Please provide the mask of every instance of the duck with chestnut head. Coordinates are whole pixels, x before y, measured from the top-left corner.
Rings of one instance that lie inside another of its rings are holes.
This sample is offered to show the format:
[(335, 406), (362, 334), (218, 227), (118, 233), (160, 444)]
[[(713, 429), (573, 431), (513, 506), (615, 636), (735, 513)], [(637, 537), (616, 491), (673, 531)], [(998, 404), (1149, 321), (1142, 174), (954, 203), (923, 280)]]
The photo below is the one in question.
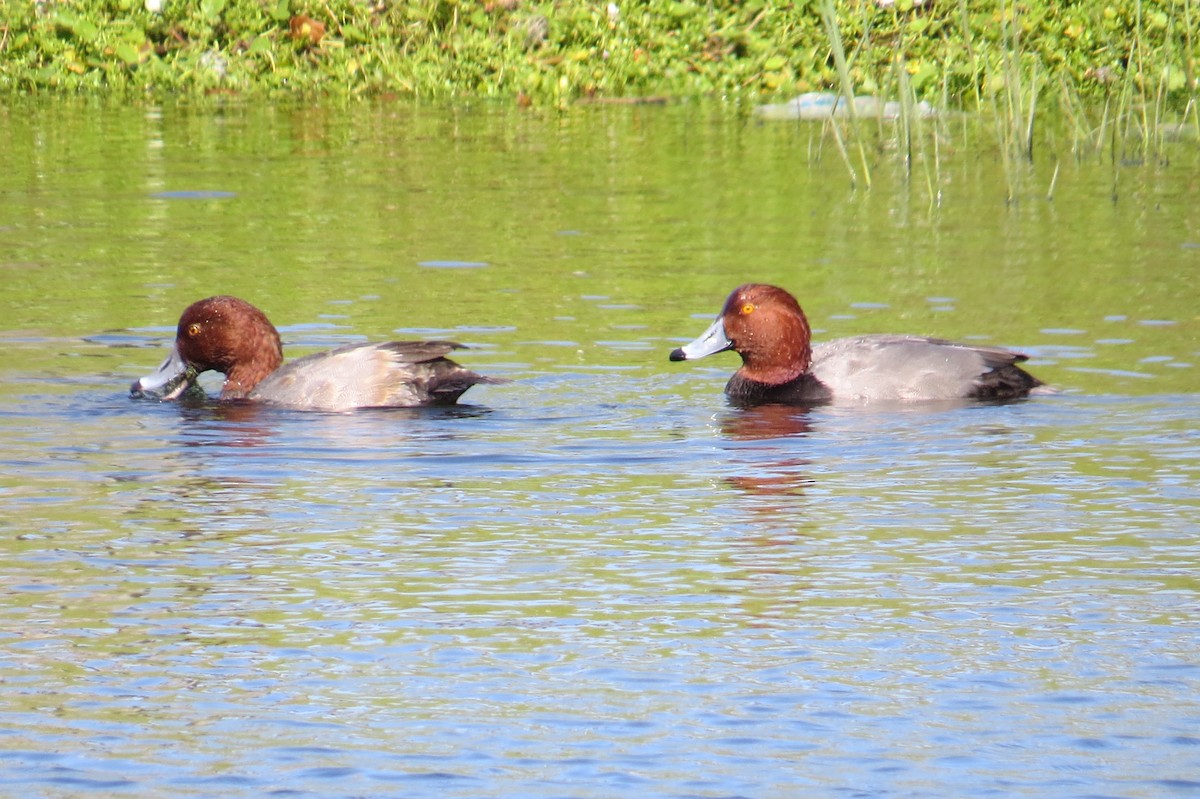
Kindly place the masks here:
[(463, 345), (448, 341), (400, 341), (353, 344), (284, 363), (280, 335), (263, 312), (250, 303), (232, 296), (214, 296), (191, 304), (181, 315), (171, 353), (157, 371), (132, 383), (131, 395), (174, 400), (194, 386), (199, 375), (212, 370), (226, 376), (220, 399), (253, 401), (292, 408), (337, 411), (374, 407), (408, 407), (454, 404), (473, 384), (505, 382), (478, 374), (445, 357)]
[(731, 349), (742, 357), (742, 366), (729, 381), (724, 392), (736, 404), (780, 403), (802, 405), (899, 401), (1006, 400), (1024, 397), (1043, 383), (1017, 365), (1028, 356), (1004, 348), (969, 345), (931, 337), (879, 334), (843, 338), (812, 345), (810, 325), (796, 298), (780, 287), (763, 284), (745, 284), (731, 292), (715, 322), (694, 341), (669, 353), (672, 361), (693, 360)]

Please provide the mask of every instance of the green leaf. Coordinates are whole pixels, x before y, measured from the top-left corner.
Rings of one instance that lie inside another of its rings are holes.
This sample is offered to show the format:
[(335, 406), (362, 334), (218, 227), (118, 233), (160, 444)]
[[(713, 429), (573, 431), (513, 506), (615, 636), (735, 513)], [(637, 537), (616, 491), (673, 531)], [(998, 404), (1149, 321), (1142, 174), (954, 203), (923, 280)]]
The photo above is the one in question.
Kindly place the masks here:
[(256, 36), (247, 51), (250, 54), (257, 54), (272, 51), (273, 43), (269, 37), (265, 36)]
[(224, 10), (226, 5), (226, 0), (202, 0), (201, 5), (201, 11), (204, 17), (211, 19), (218, 19)]
[(931, 62), (921, 63), (910, 79), (913, 90), (919, 93), (927, 85), (939, 77), (940, 72), (935, 64)]
[(127, 64), (135, 64), (140, 60), (138, 48), (132, 44), (125, 42), (114, 45), (113, 50), (117, 57)]
[(99, 32), (95, 24), (84, 18), (60, 12), (56, 18), (56, 22), (59, 26), (69, 28), (78, 40), (90, 44), (95, 42)]

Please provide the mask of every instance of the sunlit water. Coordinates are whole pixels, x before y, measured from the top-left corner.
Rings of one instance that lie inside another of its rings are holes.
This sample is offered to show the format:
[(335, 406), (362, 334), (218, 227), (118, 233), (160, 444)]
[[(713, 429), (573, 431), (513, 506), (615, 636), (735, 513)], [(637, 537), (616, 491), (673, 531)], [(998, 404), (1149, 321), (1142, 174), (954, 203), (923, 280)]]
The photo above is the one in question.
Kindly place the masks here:
[[(128, 133), (107, 144), (91, 138), (94, 109), (31, 110), (7, 120), (12, 141), (43, 142), (10, 156), (0, 233), (3, 305), (0, 481), (0, 793), (11, 795), (580, 797), (1007, 796), (1151, 797), (1200, 795), (1200, 434), (1196, 425), (1195, 207), (1185, 175), (1135, 172), (1125, 209), (1092, 192), (1113, 176), (1085, 170), (1060, 185), (1056, 207), (1005, 208), (995, 172), (954, 172), (973, 187), (942, 210), (902, 210), (903, 190), (846, 193), (838, 161), (810, 165), (810, 129), (758, 127), (678, 108), (587, 113), (565, 120), (382, 107), (326, 112), (326, 129), (311, 133), (305, 114), (102, 109)], [(1009, 405), (735, 410), (720, 395), (734, 356), (670, 365), (666, 352), (703, 329), (728, 290), (746, 279), (769, 279), (797, 289), (822, 336), (885, 329), (1017, 344), (1059, 393)], [(459, 409), (316, 414), (251, 407), (130, 401), (126, 386), (159, 363), (179, 312), (190, 300), (225, 290), (267, 307), (293, 355), (355, 339), (432, 335), (468, 341), (463, 363), (514, 382), (472, 389)], [(70, 170), (43, 156), (65, 124), (83, 155)], [(149, 153), (116, 166), (105, 150)]]

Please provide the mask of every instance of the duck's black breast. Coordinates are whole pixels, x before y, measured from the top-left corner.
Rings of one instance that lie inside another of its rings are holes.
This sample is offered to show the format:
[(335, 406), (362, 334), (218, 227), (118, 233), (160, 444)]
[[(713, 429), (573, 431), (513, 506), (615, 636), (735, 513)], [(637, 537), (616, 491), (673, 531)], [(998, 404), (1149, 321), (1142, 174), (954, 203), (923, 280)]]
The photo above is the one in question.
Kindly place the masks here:
[(746, 378), (739, 373), (734, 375), (727, 383), (725, 392), (731, 403), (741, 406), (750, 406), (762, 404), (783, 404), (809, 406), (825, 404), (832, 401), (833, 395), (829, 388), (810, 373), (806, 373), (787, 383), (773, 385)]

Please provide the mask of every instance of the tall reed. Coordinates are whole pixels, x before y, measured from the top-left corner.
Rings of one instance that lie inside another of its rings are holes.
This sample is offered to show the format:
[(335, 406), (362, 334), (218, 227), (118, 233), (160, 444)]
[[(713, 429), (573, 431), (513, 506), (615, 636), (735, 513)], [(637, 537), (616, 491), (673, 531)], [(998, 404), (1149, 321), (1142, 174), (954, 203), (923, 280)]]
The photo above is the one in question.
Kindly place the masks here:
[[(853, 132), (863, 173), (863, 179), (867, 188), (871, 187), (871, 176), (856, 109), (855, 93), (835, 8), (832, 0), (820, 0), (818, 6), (826, 30), (839, 79), (842, 98), (838, 105), (844, 102), (850, 127)], [(850, 174), (852, 183), (857, 185), (857, 175), (851, 164), (840, 135), (837, 131), (837, 108), (831, 118), (831, 125), (834, 129), (839, 147)]]

